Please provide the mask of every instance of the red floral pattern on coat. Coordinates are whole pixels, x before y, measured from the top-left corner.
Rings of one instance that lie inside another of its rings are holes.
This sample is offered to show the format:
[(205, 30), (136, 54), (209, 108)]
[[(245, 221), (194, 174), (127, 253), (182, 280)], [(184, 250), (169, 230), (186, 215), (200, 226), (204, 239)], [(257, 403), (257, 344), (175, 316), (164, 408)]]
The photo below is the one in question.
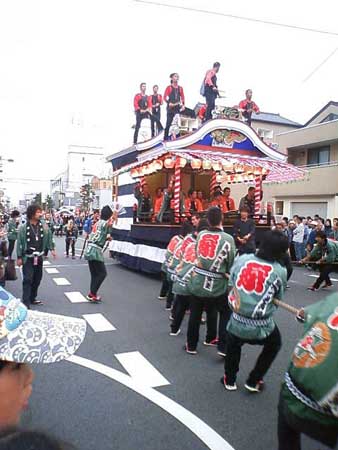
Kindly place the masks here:
[(328, 322), (327, 322), (329, 327), (334, 330), (338, 331), (338, 308), (336, 308), (333, 314), (329, 317)]
[(221, 238), (220, 234), (216, 234), (206, 233), (201, 236), (201, 237), (198, 242), (197, 249), (197, 256), (202, 258), (211, 260), (213, 261), (216, 257), (217, 253), (217, 249)]
[(239, 273), (236, 281), (236, 285), (239, 289), (243, 289), (247, 293), (263, 294), (265, 288), (265, 281), (269, 278), (270, 274), (273, 269), (271, 265), (258, 263), (259, 262), (247, 262), (241, 269)]
[(194, 264), (196, 260), (196, 248), (195, 243), (191, 243), (191, 244), (187, 246), (183, 255), (183, 259), (185, 263), (187, 263)]
[(179, 236), (174, 236), (170, 241), (166, 250), (172, 254), (174, 253), (176, 247), (180, 240)]

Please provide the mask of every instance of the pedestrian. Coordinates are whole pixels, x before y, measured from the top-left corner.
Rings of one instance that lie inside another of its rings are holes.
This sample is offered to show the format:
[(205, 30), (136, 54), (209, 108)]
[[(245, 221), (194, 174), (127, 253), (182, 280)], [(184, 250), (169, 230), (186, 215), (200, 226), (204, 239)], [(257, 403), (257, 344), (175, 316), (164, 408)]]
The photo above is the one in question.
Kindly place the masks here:
[(69, 444), (61, 441), (45, 433), (38, 431), (26, 430), (11, 428), (1, 431), (0, 432), (0, 450), (71, 450), (75, 450), (75, 448)]
[(166, 303), (165, 310), (171, 310), (174, 298), (172, 290), (173, 285), (172, 276), (175, 272), (175, 269), (179, 261), (180, 253), (180, 249), (184, 239), (186, 236), (191, 234), (192, 230), (192, 225), (188, 222), (184, 222), (181, 227), (179, 234), (174, 236), (171, 240), (168, 245), (164, 263), (162, 265), (162, 270), (165, 274), (166, 278), (166, 284), (161, 288), (167, 290), (166, 299)]
[(110, 234), (112, 230), (112, 225), (117, 219), (117, 214), (107, 205), (102, 208), (99, 221), (94, 226), (90, 235), (89, 235), (87, 247), (85, 253), (85, 258), (88, 262), (89, 269), (91, 275), (90, 290), (87, 296), (88, 300), (94, 303), (101, 302), (101, 297), (97, 295), (99, 289), (107, 275), (106, 268), (104, 262), (104, 256), (103, 252), (106, 241), (112, 239)]
[(320, 287), (323, 282), (325, 282), (323, 288), (329, 288), (333, 286), (332, 282), (329, 275), (335, 268), (334, 264), (338, 264), (338, 242), (332, 240), (328, 240), (324, 231), (318, 231), (316, 237), (316, 244), (310, 254), (304, 258), (300, 261), (302, 264), (306, 263), (310, 261), (315, 261), (318, 265), (320, 274), (314, 284), (307, 289), (313, 291), (317, 291)]
[(215, 101), (219, 94), (217, 83), (217, 74), (220, 68), (220, 63), (216, 61), (213, 65), (212, 69), (208, 70), (205, 75), (203, 85), (204, 83), (204, 96), (206, 100), (206, 104), (207, 106), (205, 115), (204, 120), (206, 121), (212, 119), (212, 112), (215, 108)]
[(183, 239), (179, 234), (173, 236), (170, 240), (165, 253), (164, 260), (161, 267), (161, 273), (162, 283), (160, 293), (157, 299), (162, 300), (167, 299), (167, 304), (170, 305), (169, 309), (171, 309), (171, 305), (173, 300), (173, 296), (172, 291), (168, 288), (170, 288), (170, 284), (168, 280), (168, 266), (173, 255), (174, 251), (176, 247)]
[(292, 261), (295, 261), (296, 259), (295, 249), (293, 239), (293, 234), (296, 227), (295, 221), (294, 220), (290, 220), (288, 223), (288, 236), (289, 248), (290, 256)]
[(172, 310), (170, 317), (171, 321), (173, 317), (173, 312), (175, 308), (175, 299), (173, 295), (173, 283), (176, 277), (176, 268), (181, 260), (182, 254), (185, 250), (186, 246), (193, 242), (194, 242), (193, 227), (191, 223), (186, 221), (182, 224), (181, 228), (178, 242), (171, 256), (168, 261), (167, 266), (167, 273), (169, 288), (169, 292), (172, 293), (170, 297), (171, 303), (167, 298), (166, 310)]
[(185, 110), (185, 99), (184, 92), (182, 87), (178, 85), (179, 77), (178, 73), (171, 73), (170, 76), (170, 85), (166, 89), (163, 96), (164, 100), (167, 104), (167, 118), (164, 135), (164, 140), (168, 140), (170, 127), (176, 114), (179, 114)]
[(8, 232), (7, 239), (8, 237), (8, 258), (12, 260), (12, 254), (14, 250), (15, 246), (15, 241), (16, 243), (18, 233), (18, 229), (20, 222), (20, 212), (17, 210), (13, 210), (11, 213), (11, 217), (9, 221), (7, 226)]
[(200, 219), (197, 225), (196, 231), (190, 240), (186, 238), (182, 244), (181, 249), (181, 257), (178, 266), (176, 267), (172, 290), (175, 295), (174, 306), (172, 314), (173, 318), (171, 325), (171, 330), (170, 335), (173, 336), (180, 334), (180, 327), (186, 311), (190, 309), (191, 297), (188, 286), (188, 283), (193, 271), (193, 269), (196, 263), (196, 238), (199, 232), (208, 229), (208, 223), (206, 219)]
[(249, 218), (249, 210), (246, 206), (242, 206), (240, 210), (240, 218), (235, 221), (233, 229), (233, 235), (239, 255), (246, 253), (255, 253), (256, 249), (255, 234), (255, 224), (253, 219)]
[(246, 98), (239, 103), (239, 109), (242, 113), (244, 119), (249, 126), (251, 126), (252, 114), (253, 112), (257, 114), (261, 113), (260, 112), (259, 108), (256, 104), (252, 99), (252, 90), (248, 88), (245, 92), (245, 94)]
[(139, 130), (143, 119), (149, 119), (153, 120), (156, 124), (159, 132), (163, 131), (163, 127), (159, 119), (150, 112), (151, 104), (151, 98), (146, 95), (146, 83), (140, 83), (140, 93), (136, 94), (134, 98), (134, 107), (136, 118), (136, 122), (133, 143), (137, 144)]
[(338, 218), (334, 218), (333, 221), (333, 239), (337, 241), (338, 241)]
[(30, 310), (19, 300), (3, 288), (0, 288), (0, 315), (1, 319), (0, 348), (0, 426), (1, 430), (18, 425), (23, 410), (27, 408), (32, 391), (33, 373), (31, 364), (48, 364), (61, 361), (68, 358), (77, 351), (85, 336), (86, 328), (86, 322), (82, 319), (38, 312)]
[(337, 362), (338, 348), (338, 294), (334, 293), (325, 299), (306, 308), (303, 314), (304, 318), (304, 333), (295, 348), (287, 371), (285, 375), (280, 395), (278, 410), (278, 450), (301, 450), (301, 433), (331, 448), (336, 448), (338, 437), (338, 409), (337, 405), (338, 393), (338, 366)]
[[(161, 118), (161, 105), (163, 104), (163, 100), (162, 95), (158, 93), (159, 88), (158, 85), (154, 85), (153, 88), (153, 94), (149, 97), (152, 116), (151, 117), (151, 134), (152, 138), (155, 136), (155, 124), (157, 124), (156, 129), (157, 127), (157, 133), (156, 134), (160, 134), (158, 133), (164, 129), (158, 127), (158, 122), (160, 122)], [(155, 119), (156, 117), (157, 121)]]
[(153, 203), (152, 198), (149, 191), (149, 187), (147, 183), (138, 183), (135, 187), (134, 192), (134, 196), (138, 202), (137, 213), (137, 217), (140, 222), (150, 222), (152, 217), (153, 211)]
[[(6, 281), (6, 273), (8, 269), (8, 265), (13, 262), (10, 260), (6, 262), (8, 255), (8, 245), (7, 234), (5, 228), (1, 227), (3, 228), (0, 228), (0, 286), (5, 287)], [(15, 264), (13, 264), (13, 272), (15, 272)]]
[(226, 390), (232, 391), (237, 390), (236, 380), (240, 362), (242, 345), (246, 344), (263, 346), (263, 350), (257, 360), (254, 368), (249, 375), (244, 387), (251, 392), (260, 392), (263, 387), (263, 379), (278, 353), (281, 347), (281, 338), (279, 330), (273, 319), (273, 315), (277, 308), (273, 302), (274, 298), (282, 300), (287, 282), (287, 270), (278, 263), (288, 249), (288, 239), (276, 230), (267, 231), (262, 239), (257, 255), (251, 254), (242, 255), (235, 261), (230, 274), (230, 282), (233, 287), (229, 295), (229, 303), (233, 312), (227, 326), (227, 349), (224, 366), (224, 377), (220, 380)]
[(296, 227), (293, 231), (293, 241), (295, 252), (296, 259), (299, 263), (305, 256), (304, 233), (304, 225), (301, 217), (295, 216), (294, 216)]
[(66, 225), (64, 230), (66, 239), (65, 238), (66, 246), (66, 256), (68, 259), (69, 255), (69, 250), (71, 247), (72, 255), (72, 259), (75, 259), (75, 247), (76, 241), (78, 237), (78, 229), (73, 220), (69, 220), (67, 225)]
[(237, 210), (236, 209), (234, 198), (230, 197), (231, 191), (230, 187), (225, 187), (223, 191), (223, 194), (224, 202), (226, 206), (226, 212), (233, 211)]
[(92, 215), (89, 215), (85, 221), (83, 229), (84, 233), (85, 231), (86, 238), (89, 236), (92, 231), (93, 227), (98, 220), (99, 220), (100, 214), (100, 213), (99, 209), (94, 209)]
[(43, 274), (43, 256), (46, 249), (50, 250), (54, 258), (56, 258), (55, 247), (54, 241), (48, 227), (44, 227), (41, 220), (42, 212), (41, 206), (37, 204), (33, 204), (27, 207), (27, 221), (25, 225), (21, 225), (18, 232), (17, 247), (17, 266), (22, 267), (23, 285), (23, 291), (22, 300), (28, 309), (32, 305), (40, 305), (43, 303), (35, 297), (37, 297), (38, 290)]
[(249, 186), (247, 194), (243, 197), (241, 198), (239, 206), (239, 211), (244, 207), (248, 208), (250, 217), (253, 217), (255, 214), (255, 187), (251, 186)]
[(325, 224), (325, 228), (324, 230), (327, 237), (328, 238), (332, 238), (333, 236), (333, 234), (332, 223), (330, 219), (326, 219)]
[[(41, 222), (43, 225), (43, 226), (47, 233), (48, 232), (50, 236), (48, 237), (51, 239), (53, 239), (53, 223), (51, 219), (51, 216), (49, 212), (44, 212), (42, 218), (41, 217)], [(48, 255), (49, 249), (46, 248), (44, 251), (44, 258), (47, 259)]]
[[(235, 246), (233, 237), (223, 231), (222, 216), (221, 210), (217, 207), (210, 207), (207, 213), (207, 217), (209, 229), (200, 233), (197, 238), (196, 247), (196, 262), (189, 283), (189, 290), (192, 297), (191, 301), (190, 314), (187, 335), (187, 342), (185, 348), (186, 352), (193, 355), (197, 354), (197, 346), (199, 338), (199, 331), (202, 313), (205, 309), (207, 316), (207, 331), (204, 345), (209, 346), (218, 346), (218, 351), (224, 354), (225, 350), (225, 331), (230, 312), (227, 302), (227, 297), (226, 293), (228, 285), (228, 280), (226, 275), (232, 266), (235, 254)], [(217, 334), (217, 313), (219, 313), (219, 325)], [(216, 340), (218, 334), (218, 344)]]

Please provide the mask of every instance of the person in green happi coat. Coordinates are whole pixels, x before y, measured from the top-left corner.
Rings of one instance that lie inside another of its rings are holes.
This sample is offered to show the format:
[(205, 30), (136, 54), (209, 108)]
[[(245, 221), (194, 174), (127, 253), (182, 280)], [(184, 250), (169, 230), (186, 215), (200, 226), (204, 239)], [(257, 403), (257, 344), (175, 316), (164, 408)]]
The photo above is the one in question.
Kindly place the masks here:
[(101, 297), (97, 295), (99, 289), (107, 275), (106, 268), (104, 262), (104, 249), (106, 242), (112, 239), (110, 234), (112, 230), (112, 226), (115, 221), (117, 221), (117, 212), (112, 211), (111, 207), (107, 205), (102, 208), (100, 215), (100, 220), (96, 222), (89, 236), (87, 247), (85, 253), (85, 258), (88, 262), (91, 278), (90, 287), (90, 291), (87, 296), (87, 299), (92, 302), (101, 302)]

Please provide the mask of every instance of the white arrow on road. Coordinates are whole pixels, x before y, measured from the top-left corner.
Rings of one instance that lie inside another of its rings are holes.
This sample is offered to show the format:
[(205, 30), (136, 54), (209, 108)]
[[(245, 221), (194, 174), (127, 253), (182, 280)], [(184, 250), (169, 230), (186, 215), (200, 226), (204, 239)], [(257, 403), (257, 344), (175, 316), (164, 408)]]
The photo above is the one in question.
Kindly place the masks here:
[(67, 361), (92, 370), (120, 383), (142, 396), (161, 408), (184, 425), (192, 432), (211, 450), (234, 450), (234, 448), (213, 429), (195, 415), (176, 402), (154, 389), (144, 385), (131, 377), (117, 370), (105, 365), (79, 356), (73, 355)]
[(115, 354), (120, 363), (125, 369), (133, 379), (145, 386), (152, 387), (158, 387), (168, 385), (171, 383), (138, 351), (133, 351), (135, 352), (130, 352)]

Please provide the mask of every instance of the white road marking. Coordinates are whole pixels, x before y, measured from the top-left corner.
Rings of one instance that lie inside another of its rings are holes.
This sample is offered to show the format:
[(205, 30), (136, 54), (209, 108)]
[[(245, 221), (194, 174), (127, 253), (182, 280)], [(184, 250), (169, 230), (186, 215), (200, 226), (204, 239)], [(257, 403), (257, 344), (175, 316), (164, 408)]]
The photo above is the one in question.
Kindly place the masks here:
[(47, 260), (44, 260), (43, 262), (43, 266), (46, 266), (51, 265), (51, 262)]
[(113, 331), (117, 329), (100, 313), (94, 313), (92, 314), (84, 314), (83, 317), (87, 322), (93, 330), (94, 332), (98, 332)]
[(116, 357), (131, 377), (135, 379), (140, 383), (146, 386), (154, 388), (171, 384), (141, 353), (137, 351), (132, 351), (134, 352), (130, 352), (115, 354)]
[(61, 286), (71, 285), (71, 283), (65, 278), (53, 278), (53, 282), (54, 281), (56, 285)]
[(69, 299), (71, 303), (82, 303), (84, 302), (89, 303), (89, 301), (79, 292), (74, 291), (72, 292), (65, 292), (65, 296)]
[(59, 270), (56, 268), (46, 268), (45, 271), (49, 274), (55, 274), (59, 273)]
[[(72, 355), (67, 361), (92, 370), (120, 383), (142, 396), (161, 408), (184, 425), (193, 433), (211, 450), (235, 450), (227, 441), (208, 425), (188, 410), (168, 397), (152, 388), (146, 386), (127, 375), (115, 369), (88, 359)], [(226, 395), (223, 391), (222, 395)]]
[[(319, 275), (306, 274), (306, 276), (316, 278), (318, 278)], [(338, 279), (332, 278), (330, 276), (330, 280), (336, 282), (338, 282)]]

